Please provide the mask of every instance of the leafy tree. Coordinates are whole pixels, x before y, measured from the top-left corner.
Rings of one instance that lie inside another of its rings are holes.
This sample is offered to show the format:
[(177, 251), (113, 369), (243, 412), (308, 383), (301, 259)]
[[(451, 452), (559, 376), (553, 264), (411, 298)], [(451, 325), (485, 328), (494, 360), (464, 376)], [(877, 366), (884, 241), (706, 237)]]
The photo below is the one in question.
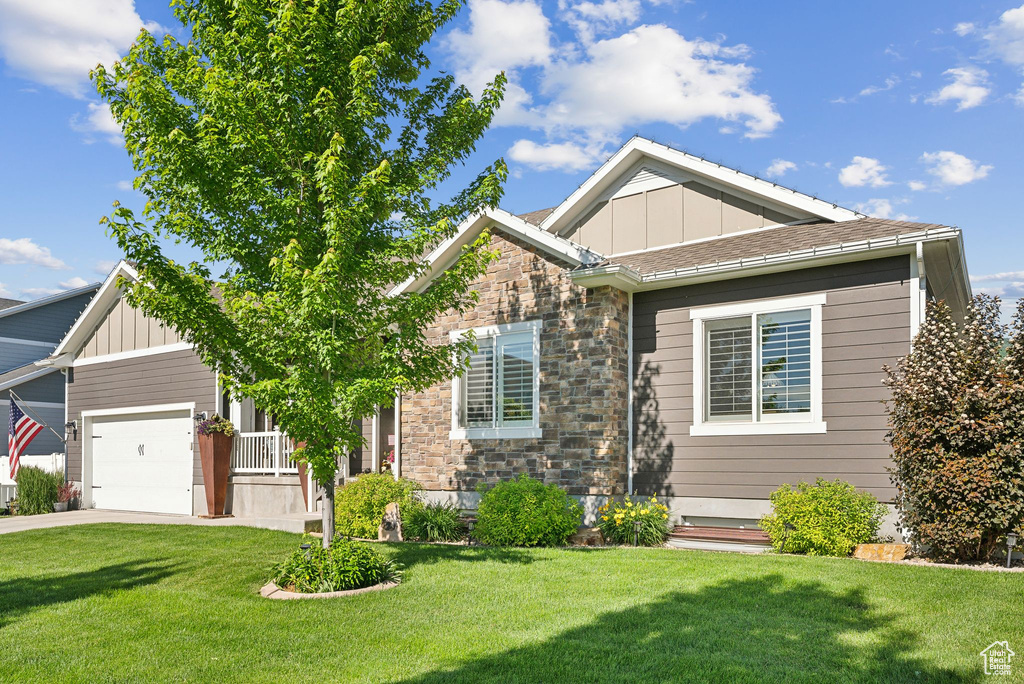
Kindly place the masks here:
[(909, 531), (912, 541), (942, 560), (986, 560), (1002, 549), (1007, 531), (1021, 531), (1024, 517), (1024, 307), (1021, 303), (1009, 335), (999, 321), (999, 300), (981, 294), (973, 299), (963, 324), (958, 326), (945, 302), (931, 303), (911, 353), (894, 369), (886, 368), (893, 398), (887, 403), (894, 463), (890, 473), (897, 490), (897, 503), (903, 524)]
[[(428, 344), (423, 331), (445, 310), (464, 311), (476, 301), (468, 287), (494, 257), (485, 235), (463, 249), (458, 259), (426, 292), (388, 296), (389, 287), (423, 273), (420, 255), (453, 234), (469, 214), (498, 203), (507, 168), (498, 159), (447, 201), (436, 200), (455, 165), (465, 163), (498, 107), (506, 80), (499, 74), (477, 100), (448, 74), (429, 77), (424, 44), (460, 10), (460, 1), (368, 0), (174, 0), (171, 4), (188, 40), (158, 39), (144, 30), (126, 56), (110, 69), (98, 67), (92, 77), (121, 129), (137, 175), (133, 186), (148, 198), (141, 216), (118, 204), (105, 222), (128, 258), (138, 263), (140, 283), (125, 283), (130, 303), (174, 328), (215, 368), (232, 396), (244, 396), (273, 414), (290, 436), (305, 445), (295, 453), (325, 488), (324, 545), (333, 537), (333, 493), (339, 456), (363, 444), (357, 421), (393, 399), (395, 391), (419, 391), (457, 373), (473, 342)], [(170, 240), (200, 250), (203, 260), (188, 264), (175, 263), (163, 251)]]

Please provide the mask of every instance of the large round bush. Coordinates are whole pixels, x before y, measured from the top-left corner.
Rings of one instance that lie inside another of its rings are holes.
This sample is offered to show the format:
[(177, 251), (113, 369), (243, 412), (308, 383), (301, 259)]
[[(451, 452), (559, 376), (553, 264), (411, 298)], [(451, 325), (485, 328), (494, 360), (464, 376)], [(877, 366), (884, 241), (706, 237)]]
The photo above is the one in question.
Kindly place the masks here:
[(336, 536), (329, 548), (324, 549), (318, 539), (308, 538), (309, 549), (299, 548), (274, 570), (273, 582), (285, 590), (306, 593), (330, 592), (357, 589), (388, 582), (400, 581), (400, 573), (396, 564), (366, 543), (355, 542)]
[(819, 478), (814, 485), (800, 481), (794, 491), (787, 483), (770, 495), (773, 512), (761, 519), (760, 525), (769, 536), (774, 549), (779, 552), (826, 556), (848, 556), (858, 544), (876, 542), (879, 526), (889, 510), (869, 493), (857, 491), (852, 485), (841, 480), (830, 481)]
[(402, 478), (396, 480), (391, 474), (362, 474), (337, 491), (335, 507), (336, 530), (339, 535), (375, 539), (386, 508), (389, 503), (398, 502), (403, 513), (416, 505), (415, 493), (421, 488), (416, 482)]
[(583, 514), (582, 505), (554, 484), (547, 485), (524, 474), (519, 479), (502, 482), (484, 491), (478, 510), (478, 519), (472, 535), (485, 544), (497, 546), (518, 546), (523, 547), (564, 545), (577, 530)]

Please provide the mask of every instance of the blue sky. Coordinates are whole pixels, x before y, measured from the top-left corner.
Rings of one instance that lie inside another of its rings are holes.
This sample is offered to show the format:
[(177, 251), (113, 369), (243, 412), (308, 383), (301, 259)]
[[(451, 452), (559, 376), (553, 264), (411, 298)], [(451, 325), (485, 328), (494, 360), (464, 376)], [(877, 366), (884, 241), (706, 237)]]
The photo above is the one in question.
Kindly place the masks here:
[[(636, 0), (474, 0), (429, 47), (436, 68), (451, 71), (476, 91), (499, 69), (509, 73), (511, 85), (506, 102), (471, 163), (457, 178), (465, 180), (491, 159), (504, 155), (512, 170), (503, 206), (517, 213), (558, 204), (625, 140), (637, 133), (874, 215), (956, 225), (965, 230), (968, 264), (976, 288), (1013, 298), (1024, 292), (1024, 262), (1018, 204), (1024, 164), (1024, 5), (1004, 2), (868, 2), (847, 3)], [(89, 66), (122, 55), (141, 26), (180, 33), (164, 2), (120, 0), (0, 0), (0, 287), (0, 296), (28, 299), (101, 278), (120, 255), (98, 222), (115, 199), (139, 207), (142, 199), (129, 188), (133, 173), (116, 131), (87, 80)]]

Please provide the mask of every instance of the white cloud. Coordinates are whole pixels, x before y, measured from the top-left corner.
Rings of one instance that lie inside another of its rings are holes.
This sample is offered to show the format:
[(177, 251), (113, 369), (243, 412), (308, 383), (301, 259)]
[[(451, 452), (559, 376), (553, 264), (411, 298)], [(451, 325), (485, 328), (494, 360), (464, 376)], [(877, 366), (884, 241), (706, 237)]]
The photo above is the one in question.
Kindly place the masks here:
[(127, 50), (143, 26), (152, 31), (158, 30), (159, 26), (151, 22), (144, 22), (136, 11), (133, 0), (0, 0), (0, 52), (11, 71), (20, 76), (53, 88), (75, 97), (83, 98), (89, 87), (89, 71), (101, 63), (109, 66)]
[(560, 0), (559, 5), (563, 18), (583, 41), (590, 43), (596, 35), (609, 32), (622, 24), (636, 21), (640, 17), (641, 7), (641, 0), (605, 0), (598, 2), (587, 0), (580, 2), (568, 2)]
[(1020, 106), (1024, 106), (1024, 84), (1022, 84), (1021, 88), (1012, 96), (1013, 100)]
[[(698, 39), (690, 40), (665, 25), (645, 25), (599, 40), (582, 39), (577, 43), (557, 43), (548, 20), (537, 0), (470, 0), (469, 27), (452, 31), (441, 44), (451, 56), (457, 78), (477, 94), (496, 72), (504, 70), (509, 79), (505, 100), (494, 121), (495, 126), (527, 126), (544, 132), (547, 140), (535, 149), (520, 147), (523, 154), (569, 141), (588, 149), (605, 145), (620, 138), (623, 131), (651, 123), (666, 123), (683, 128), (705, 119), (718, 119), (725, 128), (739, 127), (749, 139), (768, 136), (782, 120), (769, 96), (752, 90), (756, 70), (743, 61), (751, 51), (745, 46)], [(574, 21), (588, 20), (592, 36), (602, 34), (639, 17), (636, 3), (562, 0), (560, 17)], [(529, 78), (532, 93), (523, 87)]]
[(983, 36), (987, 44), (987, 52), (991, 55), (997, 57), (1010, 65), (1018, 67), (1024, 67), (1024, 5), (1017, 8), (1007, 10), (1000, 16), (999, 20), (988, 27)]
[(954, 32), (961, 37), (974, 33), (978, 28), (971, 22), (959, 22), (954, 27)]
[(527, 139), (521, 139), (516, 141), (508, 151), (509, 158), (515, 161), (540, 171), (557, 170), (572, 172), (594, 167), (606, 155), (603, 149), (592, 147), (586, 148), (574, 143), (561, 143), (539, 144)]
[(854, 156), (850, 164), (840, 170), (838, 177), (841, 184), (846, 187), (860, 187), (864, 186), (879, 187), (885, 186), (890, 184), (886, 177), (887, 167), (881, 164), (877, 159), (861, 156)]
[(8, 287), (5, 283), (0, 282), (0, 297), (9, 298), (13, 298), (13, 293)]
[(910, 190), (915, 191), (923, 191), (928, 187), (926, 182), (918, 180), (912, 180), (907, 183)]
[(17, 239), (0, 238), (0, 264), (13, 265), (27, 264), (40, 266), (56, 270), (67, 269), (68, 267), (64, 262), (53, 256), (48, 248), (38, 245), (31, 239), (26, 237)]
[(78, 276), (75, 276), (66, 281), (59, 282), (59, 287), (65, 290), (81, 288), (90, 284), (90, 282)]
[(133, 182), (129, 180), (119, 180), (115, 185), (116, 188), (123, 191), (131, 191), (134, 189)]
[(928, 153), (921, 155), (921, 161), (928, 165), (927, 172), (936, 177), (943, 186), (960, 186), (986, 177), (993, 166), (989, 165), (983, 165), (960, 154), (947, 150)]
[(91, 103), (87, 104), (88, 114), (83, 118), (78, 114), (73, 115), (69, 123), (72, 129), (83, 134), (85, 142), (90, 144), (95, 142), (95, 136), (101, 136), (109, 143), (118, 146), (123, 145), (123, 140), (121, 128), (115, 121), (112, 116), (109, 104), (103, 103)]
[(893, 75), (885, 79), (884, 85), (875, 85), (866, 87), (859, 92), (859, 96), (868, 96), (893, 89), (897, 85), (901, 82), (898, 76)]
[(99, 275), (106, 277), (111, 272), (118, 262), (109, 260), (101, 260), (96, 263), (93, 270)]
[(59, 282), (56, 287), (36, 287), (24, 288), (20, 290), (21, 295), (33, 298), (37, 298), (56, 294), (70, 290), (84, 287), (90, 283), (81, 277), (75, 276), (66, 281)]
[(917, 217), (910, 216), (904, 213), (896, 213), (895, 204), (903, 204), (907, 200), (899, 200), (895, 202), (891, 200), (878, 198), (880, 199), (870, 199), (865, 202), (855, 204), (854, 209), (859, 212), (876, 218), (902, 220), (907, 221), (912, 220)]
[(981, 105), (991, 92), (988, 82), (988, 72), (980, 68), (968, 66), (949, 69), (943, 73), (952, 81), (939, 90), (928, 96), (924, 101), (930, 104), (938, 105), (953, 101), (957, 102), (956, 110), (961, 111)]
[(992, 274), (972, 275), (970, 277), (971, 282), (1009, 281), (1014, 280), (1024, 281), (1024, 271), (1013, 271), (1009, 272), (1001, 272)]
[(794, 162), (778, 158), (773, 160), (766, 170), (766, 177), (782, 177), (786, 172), (797, 169), (797, 166)]

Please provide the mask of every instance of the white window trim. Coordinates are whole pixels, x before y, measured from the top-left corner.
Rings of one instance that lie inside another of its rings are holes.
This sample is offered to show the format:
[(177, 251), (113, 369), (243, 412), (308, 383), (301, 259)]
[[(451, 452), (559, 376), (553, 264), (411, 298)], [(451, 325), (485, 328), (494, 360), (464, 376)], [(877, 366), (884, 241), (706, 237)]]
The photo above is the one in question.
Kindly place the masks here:
[[(690, 428), (690, 436), (780, 435), (785, 434), (822, 434), (827, 432), (827, 425), (822, 416), (822, 307), (827, 303), (827, 295), (822, 293), (808, 295), (694, 308), (689, 312), (693, 325), (693, 422)], [(811, 413), (798, 417), (775, 418), (759, 422), (745, 421), (719, 421), (709, 422), (704, 419), (704, 343), (705, 321), (726, 318), (796, 310), (809, 309), (811, 314), (810, 332), (811, 338)]]
[[(464, 428), (459, 425), (459, 418), (462, 408), (462, 374), (453, 378), (451, 429), (448, 438), (452, 440), (520, 439), (541, 438), (542, 432), (539, 422), (540, 368), (540, 332), (543, 321), (535, 320), (518, 323), (495, 325), (452, 331), (449, 338), (453, 342), (459, 342), (471, 333), (478, 339), (485, 337), (528, 332), (532, 333), (532, 344), (534, 371), (533, 380), (532, 426), (521, 425), (486, 428), (478, 427)], [(497, 374), (494, 380), (497, 386)]]

